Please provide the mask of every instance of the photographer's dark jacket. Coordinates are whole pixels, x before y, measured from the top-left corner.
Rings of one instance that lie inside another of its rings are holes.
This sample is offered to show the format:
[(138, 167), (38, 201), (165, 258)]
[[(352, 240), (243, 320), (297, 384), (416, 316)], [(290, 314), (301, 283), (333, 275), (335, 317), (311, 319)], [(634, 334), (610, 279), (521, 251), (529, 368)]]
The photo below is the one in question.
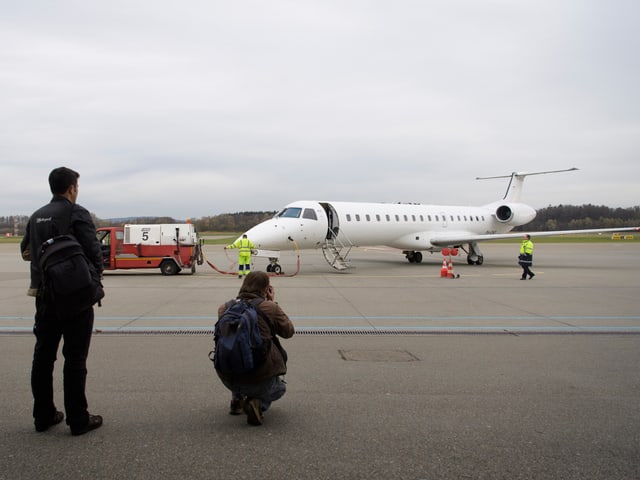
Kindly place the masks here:
[(38, 266), (40, 250), (43, 242), (58, 235), (69, 233), (73, 234), (81, 245), (87, 257), (93, 264), (98, 272), (102, 273), (103, 267), (100, 243), (97, 239), (95, 226), (89, 212), (84, 207), (73, 203), (63, 196), (54, 195), (50, 203), (37, 210), (29, 219), (23, 239), (20, 246), (22, 255), (25, 260), (31, 260), (31, 287), (40, 288), (41, 276)]
[[(218, 374), (225, 382), (244, 384), (253, 384), (260, 383), (278, 375), (284, 375), (287, 370), (286, 363), (281, 352), (275, 344), (271, 341), (271, 346), (265, 363), (254, 372), (244, 375), (230, 376)], [(257, 309), (263, 314), (267, 316), (273, 324), (274, 332), (277, 336), (284, 338), (291, 338), (294, 334), (294, 326), (286, 314), (276, 302), (265, 300), (258, 305)], [(265, 320), (262, 315), (258, 315), (258, 320), (260, 332), (263, 339), (268, 340), (272, 337), (271, 329)], [(251, 294), (244, 294), (240, 297), (249, 301), (261, 297)], [(218, 319), (222, 316), (227, 307), (226, 303), (220, 306), (218, 310)]]

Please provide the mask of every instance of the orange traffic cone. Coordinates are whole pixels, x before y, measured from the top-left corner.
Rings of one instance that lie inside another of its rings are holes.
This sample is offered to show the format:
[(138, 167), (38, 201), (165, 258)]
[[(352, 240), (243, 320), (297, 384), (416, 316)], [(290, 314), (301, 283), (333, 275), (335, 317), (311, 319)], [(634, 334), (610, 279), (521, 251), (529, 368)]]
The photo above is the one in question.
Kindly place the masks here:
[(441, 277), (447, 277), (448, 273), (448, 269), (446, 261), (446, 259), (443, 259), (443, 263), (441, 268), (441, 272), (440, 273)]
[(449, 257), (449, 261), (447, 271), (447, 277), (450, 278), (459, 278), (459, 275), (455, 274), (453, 271), (453, 266), (451, 257)]
[(454, 278), (453, 267), (452, 260), (450, 256), (449, 259), (447, 267), (447, 277), (450, 278)]

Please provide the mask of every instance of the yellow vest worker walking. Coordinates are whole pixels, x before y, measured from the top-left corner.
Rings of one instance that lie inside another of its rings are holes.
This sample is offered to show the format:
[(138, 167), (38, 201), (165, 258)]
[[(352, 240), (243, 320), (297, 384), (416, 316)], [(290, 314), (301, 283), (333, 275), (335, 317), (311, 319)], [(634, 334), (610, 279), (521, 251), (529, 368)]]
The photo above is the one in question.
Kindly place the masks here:
[(521, 244), (520, 251), (519, 259), (519, 263), (523, 270), (521, 280), (526, 280), (527, 276), (531, 279), (536, 275), (529, 269), (532, 265), (533, 253), (534, 246), (529, 234), (526, 234), (524, 239)]
[(252, 241), (248, 239), (246, 234), (242, 234), (244, 235), (234, 243), (225, 247), (225, 249), (231, 249), (236, 248), (239, 250), (238, 255), (238, 277), (241, 278), (250, 273), (251, 257), (251, 252), (255, 249), (255, 245)]

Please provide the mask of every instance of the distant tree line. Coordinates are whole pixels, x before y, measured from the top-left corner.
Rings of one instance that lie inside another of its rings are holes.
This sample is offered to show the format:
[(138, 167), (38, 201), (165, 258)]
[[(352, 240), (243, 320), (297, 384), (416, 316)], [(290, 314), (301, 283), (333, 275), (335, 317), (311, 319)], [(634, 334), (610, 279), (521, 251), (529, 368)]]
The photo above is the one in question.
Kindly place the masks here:
[[(640, 206), (628, 208), (613, 208), (587, 204), (582, 206), (566, 205), (551, 206), (539, 209), (536, 218), (528, 224), (515, 230), (544, 231), (599, 228), (613, 228), (627, 226), (640, 226)], [(199, 218), (190, 220), (199, 232), (243, 232), (263, 221), (274, 216), (276, 211), (267, 212), (247, 212), (229, 213)], [(185, 219), (176, 219), (169, 217), (135, 217), (103, 220), (91, 215), (97, 227), (118, 226), (129, 223), (137, 224), (186, 223)], [(0, 235), (14, 234), (23, 235), (29, 216), (0, 216)]]
[[(198, 232), (243, 232), (263, 221), (274, 216), (276, 211), (268, 212), (243, 212), (222, 214), (194, 219), (190, 219)], [(121, 226), (125, 224), (153, 224), (176, 223), (186, 223), (186, 219), (175, 219), (171, 217), (133, 217), (113, 219), (100, 219), (91, 214), (96, 227)], [(0, 236), (13, 235), (23, 236), (29, 216), (19, 215), (0, 217)]]
[(252, 227), (274, 216), (276, 212), (272, 211), (270, 212), (244, 212), (223, 214), (196, 219), (191, 221), (195, 226), (197, 231), (202, 232), (243, 232), (248, 230)]
[(603, 228), (612, 228), (630, 226), (640, 226), (640, 206), (628, 208), (614, 208), (586, 204), (581, 206), (567, 205), (550, 206), (538, 210), (536, 218), (525, 226), (519, 227), (515, 230), (546, 231)]
[[(247, 212), (229, 213), (193, 219), (188, 219), (195, 227), (198, 232), (243, 232), (247, 230), (261, 222), (274, 216), (276, 212)], [(143, 224), (186, 223), (185, 219), (176, 219), (169, 217), (133, 217), (117, 219), (103, 220), (93, 218), (97, 227), (118, 226), (126, 224)]]

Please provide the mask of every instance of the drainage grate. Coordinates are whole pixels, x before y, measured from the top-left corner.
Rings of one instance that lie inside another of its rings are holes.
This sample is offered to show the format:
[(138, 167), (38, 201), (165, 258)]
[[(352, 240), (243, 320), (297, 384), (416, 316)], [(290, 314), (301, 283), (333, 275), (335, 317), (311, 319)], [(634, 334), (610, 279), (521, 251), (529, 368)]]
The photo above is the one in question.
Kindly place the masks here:
[[(497, 327), (462, 327), (425, 327), (421, 328), (411, 327), (364, 327), (360, 328), (346, 327), (300, 327), (296, 329), (296, 335), (323, 336), (375, 336), (414, 335), (510, 335), (514, 336), (529, 335), (640, 335), (640, 328), (636, 327)], [(94, 334), (99, 335), (196, 335), (213, 336), (213, 327), (99, 327), (94, 330)], [(0, 335), (33, 335), (32, 327), (0, 327)]]

